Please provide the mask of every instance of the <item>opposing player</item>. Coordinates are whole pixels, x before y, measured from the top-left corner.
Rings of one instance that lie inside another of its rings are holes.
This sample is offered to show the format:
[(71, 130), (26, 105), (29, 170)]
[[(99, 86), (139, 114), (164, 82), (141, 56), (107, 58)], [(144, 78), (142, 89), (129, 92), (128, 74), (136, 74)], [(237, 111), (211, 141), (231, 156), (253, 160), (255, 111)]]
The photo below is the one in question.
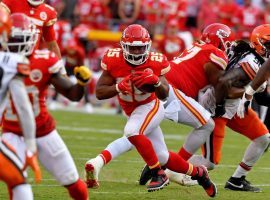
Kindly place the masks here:
[[(41, 172), (38, 165), (37, 158), (37, 148), (35, 138), (35, 125), (34, 117), (30, 102), (23, 82), (23, 78), (29, 75), (30, 70), (28, 59), (23, 56), (17, 54), (4, 52), (1, 49), (0, 54), (0, 75), (1, 79), (0, 98), (0, 114), (1, 118), (7, 103), (8, 94), (15, 99), (14, 106), (18, 112), (18, 117), (24, 138), (26, 148), (24, 154), (26, 158), (26, 163), (22, 162), (12, 147), (5, 141), (0, 138), (0, 179), (6, 183), (9, 189), (10, 195), (10, 199), (17, 200), (32, 200), (33, 196), (31, 188), (29, 184), (27, 184), (26, 175), (24, 171), (27, 166), (29, 166), (35, 171), (35, 179), (37, 183), (41, 181)], [(7, 40), (11, 30), (12, 21), (10, 19), (8, 14), (0, 7), (0, 43), (3, 48), (7, 45)]]
[[(91, 159), (85, 166), (87, 182), (88, 186), (98, 186), (95, 171), (96, 165), (101, 165), (112, 159), (112, 156), (118, 154), (118, 150), (124, 152), (132, 148), (132, 144), (134, 145), (149, 167), (151, 174), (150, 176), (151, 180), (148, 186), (148, 191), (160, 189), (169, 181), (160, 166), (165, 166), (174, 171), (190, 175), (201, 184), (209, 196), (214, 197), (216, 193), (216, 187), (209, 179), (206, 171), (204, 167), (200, 167), (194, 168), (192, 165), (185, 161), (178, 155), (172, 152), (168, 152), (159, 124), (163, 120), (164, 111), (157, 98), (165, 100), (170, 92), (168, 100), (171, 104), (173, 98), (179, 98), (188, 104), (189, 98), (179, 91), (169, 87), (164, 76), (170, 69), (170, 64), (162, 54), (150, 52), (151, 41), (147, 30), (141, 26), (135, 24), (127, 27), (124, 31), (120, 42), (122, 49), (110, 49), (105, 55), (102, 61), (102, 67), (104, 71), (97, 84), (96, 94), (98, 98), (103, 99), (109, 98), (118, 95), (119, 102), (125, 112), (128, 116), (128, 120), (124, 130), (125, 136), (111, 143), (112, 148), (108, 147), (97, 160), (95, 166)], [(207, 124), (203, 117), (208, 115), (204, 113), (200, 114), (197, 113), (199, 117), (188, 121), (199, 126)], [(117, 147), (117, 143), (121, 140), (129, 144), (122, 149)], [(190, 113), (192, 111), (184, 111)]]
[[(56, 179), (60, 184), (67, 188), (70, 197), (76, 200), (84, 200), (88, 199), (88, 192), (85, 183), (80, 179), (74, 162), (67, 148), (56, 129), (54, 120), (47, 110), (46, 105), (46, 96), (48, 87), (51, 83), (56, 89), (56, 90), (72, 101), (76, 101), (80, 100), (84, 93), (84, 86), (90, 78), (90, 74), (89, 69), (83, 66), (75, 68), (75, 75), (78, 80), (77, 84), (73, 84), (65, 75), (64, 67), (55, 53), (45, 50), (37, 50), (33, 51), (35, 43), (34, 38), (37, 31), (27, 16), (21, 13), (15, 13), (10, 16), (14, 22), (11, 36), (6, 48), (8, 51), (20, 53), (28, 56), (30, 61), (30, 76), (25, 79), (25, 83), (29, 97), (30, 97), (35, 117), (36, 125), (37, 148), (39, 149), (38, 158), (43, 165)], [(17, 116), (17, 112), (13, 106), (15, 99), (9, 102), (3, 118), (3, 139), (6, 139), (17, 151), (21, 160), (25, 162), (25, 146), (22, 140), (22, 130), (19, 126)]]
[[(44, 0), (23, 0), (19, 1), (15, 0), (2, 0), (1, 5), (6, 9), (8, 13), (12, 14), (13, 13), (23, 13), (29, 17), (36, 26), (39, 32), (38, 36), (39, 35), (36, 47), (35, 48), (39, 49), (43, 48), (39, 45), (42, 45), (46, 47), (53, 52), (60, 58), (61, 58), (61, 53), (56, 40), (55, 32), (53, 27), (55, 23), (57, 20), (57, 14), (54, 8), (44, 3)], [(40, 43), (45, 42), (44, 45)]]

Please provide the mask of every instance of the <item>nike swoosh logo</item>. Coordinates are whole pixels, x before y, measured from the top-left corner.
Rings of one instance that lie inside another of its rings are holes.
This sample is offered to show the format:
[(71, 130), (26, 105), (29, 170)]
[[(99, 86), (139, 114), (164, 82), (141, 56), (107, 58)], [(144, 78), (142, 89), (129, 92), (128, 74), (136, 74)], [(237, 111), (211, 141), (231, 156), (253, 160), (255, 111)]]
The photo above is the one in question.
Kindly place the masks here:
[(244, 185), (242, 184), (239, 186), (240, 185), (236, 185), (228, 181), (229, 184), (235, 187), (240, 189), (244, 187)]

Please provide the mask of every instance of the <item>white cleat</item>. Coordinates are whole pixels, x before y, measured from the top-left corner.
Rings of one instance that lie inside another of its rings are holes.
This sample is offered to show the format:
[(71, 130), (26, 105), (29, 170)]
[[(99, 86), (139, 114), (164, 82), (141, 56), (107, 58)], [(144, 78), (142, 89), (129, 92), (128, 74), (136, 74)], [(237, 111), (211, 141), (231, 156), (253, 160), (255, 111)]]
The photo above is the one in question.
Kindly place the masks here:
[(97, 158), (91, 159), (85, 164), (85, 181), (87, 185), (88, 188), (92, 188), (95, 189), (99, 188), (99, 184), (98, 177), (100, 171), (103, 165), (103, 161), (101, 158), (102, 163), (100, 162), (99, 155)]
[(184, 186), (189, 186), (198, 185), (198, 184), (197, 180), (193, 180), (192, 181), (191, 176), (184, 174), (179, 173), (171, 171), (171, 170), (166, 169), (165, 172), (170, 181), (181, 185)]

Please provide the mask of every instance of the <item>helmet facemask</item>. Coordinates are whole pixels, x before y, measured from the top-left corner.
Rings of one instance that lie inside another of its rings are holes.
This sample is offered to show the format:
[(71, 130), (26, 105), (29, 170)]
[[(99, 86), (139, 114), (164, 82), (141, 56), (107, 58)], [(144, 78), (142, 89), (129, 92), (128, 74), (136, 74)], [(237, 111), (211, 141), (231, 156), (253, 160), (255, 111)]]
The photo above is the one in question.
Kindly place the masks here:
[(257, 38), (257, 40), (258, 44), (262, 47), (261, 48), (260, 52), (259, 52), (262, 57), (269, 58), (270, 52), (270, 41), (268, 40), (266, 40), (262, 38)]
[(20, 28), (12, 27), (11, 35), (10, 36), (9, 41), (8, 41), (6, 50), (10, 52), (13, 52), (21, 54), (27, 56), (31, 55), (35, 47), (36, 43), (38, 39), (38, 34), (35, 28), (26, 30), (21, 30)]
[(151, 41), (141, 42), (143, 41), (133, 41), (132, 43), (126, 42), (121, 41), (120, 43), (123, 50), (123, 55), (126, 60), (130, 63), (134, 65), (140, 65), (144, 63), (148, 58), (151, 46)]

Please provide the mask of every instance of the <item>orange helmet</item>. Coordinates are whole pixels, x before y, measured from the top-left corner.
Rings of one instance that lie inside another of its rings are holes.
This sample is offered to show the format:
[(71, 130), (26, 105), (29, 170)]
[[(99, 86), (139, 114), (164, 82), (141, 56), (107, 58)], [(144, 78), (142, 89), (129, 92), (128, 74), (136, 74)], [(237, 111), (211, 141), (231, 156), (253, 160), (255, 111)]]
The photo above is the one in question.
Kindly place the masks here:
[(5, 47), (7, 44), (8, 38), (11, 31), (12, 23), (9, 15), (5, 9), (1, 7), (0, 10), (0, 43), (2, 47)]
[(258, 54), (264, 57), (269, 57), (270, 49), (270, 24), (265, 24), (258, 26), (252, 31), (250, 40), (251, 44), (251, 47), (255, 49)]
[(227, 25), (219, 23), (215, 23), (208, 25), (203, 31), (201, 36), (201, 40), (208, 44), (211, 44), (220, 49), (224, 51), (225, 50), (226, 50), (229, 45), (230, 47), (230, 44), (233, 40), (234, 42), (234, 35), (232, 32), (232, 31)]

